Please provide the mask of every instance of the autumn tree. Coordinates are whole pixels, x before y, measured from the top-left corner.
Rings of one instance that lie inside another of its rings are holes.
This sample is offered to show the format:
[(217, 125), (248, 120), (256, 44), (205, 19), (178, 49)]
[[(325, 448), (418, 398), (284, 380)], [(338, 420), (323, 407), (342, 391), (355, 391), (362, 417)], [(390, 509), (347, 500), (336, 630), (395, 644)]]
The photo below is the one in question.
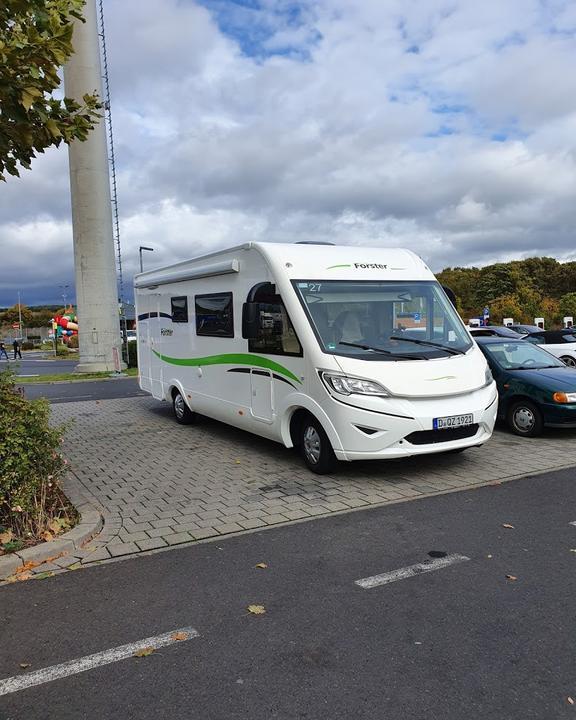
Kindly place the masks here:
[(576, 292), (572, 292), (563, 295), (559, 301), (559, 306), (562, 316), (571, 316), (576, 319)]
[[(19, 321), (19, 313), (18, 304), (15, 304), (2, 313), (0, 315), (1, 320), (6, 323), (15, 323)], [(32, 312), (28, 306), (21, 304), (20, 307), (20, 312), (23, 324), (26, 325), (29, 323), (33, 316)]]
[(37, 152), (43, 153), (46, 148), (77, 140), (84, 141), (99, 118), (101, 105), (96, 95), (84, 95), (82, 105), (69, 98), (58, 99), (53, 95), (60, 85), (59, 70), (73, 53), (72, 41), (73, 21), (80, 18), (84, 0), (3, 0), (0, 4), (0, 180), (6, 180), (6, 173), (19, 177), (18, 165), (28, 169)]

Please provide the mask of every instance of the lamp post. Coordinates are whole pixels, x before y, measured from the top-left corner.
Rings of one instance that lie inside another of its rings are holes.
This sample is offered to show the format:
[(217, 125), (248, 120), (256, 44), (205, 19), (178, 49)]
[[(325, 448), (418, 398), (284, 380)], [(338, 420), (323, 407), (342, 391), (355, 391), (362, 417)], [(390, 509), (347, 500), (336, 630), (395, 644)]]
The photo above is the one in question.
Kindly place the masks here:
[(141, 246), (139, 248), (140, 272), (143, 272), (143, 266), (142, 251), (154, 251), (154, 249), (149, 247)]
[(64, 306), (64, 312), (66, 312), (67, 306), (67, 290), (70, 286), (67, 284), (66, 285), (62, 285), (58, 286), (62, 289), (62, 294)]

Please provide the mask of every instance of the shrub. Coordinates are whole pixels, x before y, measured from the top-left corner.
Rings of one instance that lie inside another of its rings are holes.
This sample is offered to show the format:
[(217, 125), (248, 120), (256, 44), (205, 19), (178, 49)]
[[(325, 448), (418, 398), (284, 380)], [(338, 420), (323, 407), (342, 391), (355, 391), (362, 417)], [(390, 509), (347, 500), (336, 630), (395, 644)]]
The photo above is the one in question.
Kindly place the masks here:
[(72, 335), (69, 339), (67, 343), (67, 347), (71, 349), (78, 349), (79, 346), (78, 337), (77, 335)]
[(22, 350), (32, 350), (34, 347), (34, 343), (30, 341), (27, 340), (22, 342), (21, 347)]
[(137, 354), (137, 342), (132, 341), (127, 343), (128, 347), (128, 367), (132, 368), (134, 367), (138, 367)]
[[(67, 524), (74, 514), (60, 487), (60, 481), (67, 463), (59, 451), (65, 427), (49, 427), (49, 406), (46, 399), (28, 400), (16, 388), (13, 374), (9, 371), (0, 372), (0, 525), (10, 530), (13, 536), (27, 541), (45, 538), (46, 531), (60, 521)], [(16, 549), (0, 546), (4, 550)]]

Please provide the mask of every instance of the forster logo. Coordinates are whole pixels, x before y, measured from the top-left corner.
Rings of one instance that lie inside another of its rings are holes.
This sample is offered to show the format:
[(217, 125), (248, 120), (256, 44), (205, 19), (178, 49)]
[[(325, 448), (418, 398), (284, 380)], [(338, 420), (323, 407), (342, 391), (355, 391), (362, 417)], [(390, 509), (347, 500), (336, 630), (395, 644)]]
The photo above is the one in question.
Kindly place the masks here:
[(383, 270), (388, 268), (387, 264), (369, 263), (354, 263), (354, 267), (357, 269), (378, 269)]

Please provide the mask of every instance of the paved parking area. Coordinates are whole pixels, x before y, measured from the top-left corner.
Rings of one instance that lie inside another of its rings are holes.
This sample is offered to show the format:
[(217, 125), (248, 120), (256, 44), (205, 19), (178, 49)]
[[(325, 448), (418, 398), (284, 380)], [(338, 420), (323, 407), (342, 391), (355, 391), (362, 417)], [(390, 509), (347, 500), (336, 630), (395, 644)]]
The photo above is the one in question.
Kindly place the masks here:
[(305, 469), (294, 452), (279, 445), (205, 418), (192, 426), (179, 426), (172, 418), (171, 407), (145, 396), (54, 405), (52, 409), (55, 422), (70, 422), (65, 448), (73, 473), (67, 484), (73, 496), (79, 491), (104, 513), (105, 530), (79, 558), (58, 559), (52, 570), (79, 562), (88, 563), (188, 542), (317, 516), (475, 486), (576, 464), (576, 431), (548, 431), (542, 439), (527, 440), (499, 431), (484, 448), (470, 450), (461, 455), (437, 455), (403, 461), (342, 464), (338, 473), (332, 476), (316, 476)]

